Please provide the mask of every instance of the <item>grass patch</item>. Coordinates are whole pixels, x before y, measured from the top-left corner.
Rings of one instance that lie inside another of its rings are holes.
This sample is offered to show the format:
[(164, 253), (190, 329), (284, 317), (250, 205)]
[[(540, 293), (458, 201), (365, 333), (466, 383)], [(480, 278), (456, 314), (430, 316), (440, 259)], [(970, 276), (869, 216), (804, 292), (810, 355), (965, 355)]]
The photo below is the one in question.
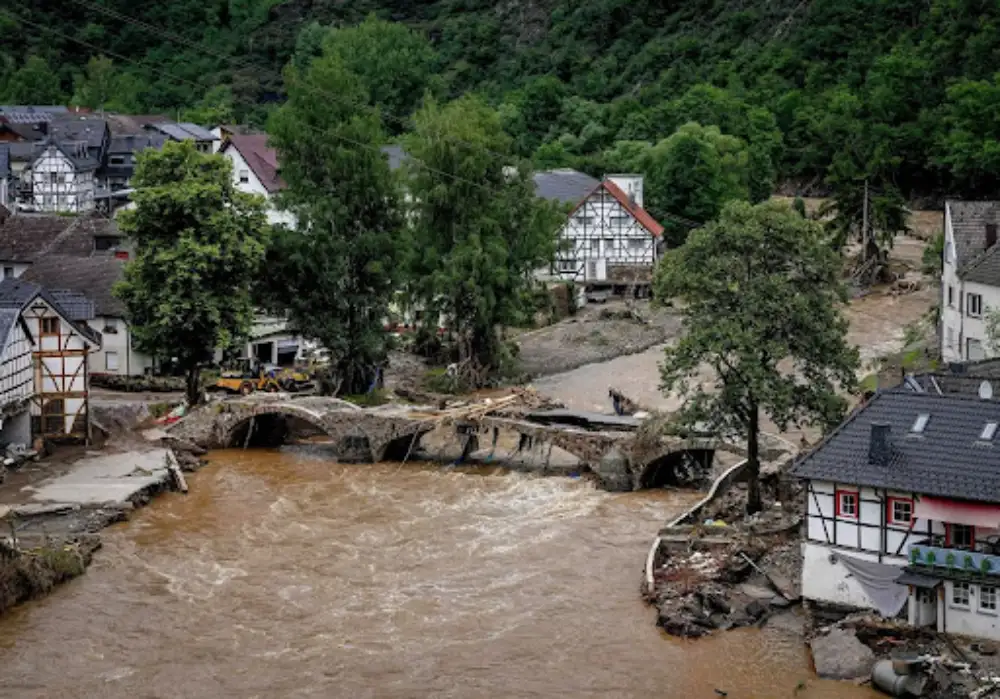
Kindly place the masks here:
[(361, 407), (374, 407), (386, 404), (390, 401), (384, 389), (378, 389), (364, 394), (354, 394), (339, 396), (343, 399)]

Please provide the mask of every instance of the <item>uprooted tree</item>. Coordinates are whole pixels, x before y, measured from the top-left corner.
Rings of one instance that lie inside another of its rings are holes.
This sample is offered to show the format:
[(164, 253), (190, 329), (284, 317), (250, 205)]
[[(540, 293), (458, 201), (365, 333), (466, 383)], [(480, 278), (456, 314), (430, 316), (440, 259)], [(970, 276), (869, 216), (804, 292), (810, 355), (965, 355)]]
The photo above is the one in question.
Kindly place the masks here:
[(302, 336), (316, 340), (331, 353), (331, 376), (323, 383), (329, 391), (351, 394), (364, 392), (374, 385), (387, 358), (389, 340), (384, 329), (399, 272), (399, 251), (405, 247), (405, 233), (398, 188), (379, 145), (385, 141), (377, 112), (370, 105), (357, 77), (345, 68), (340, 58), (327, 51), (303, 70), (290, 66), (286, 74), (288, 101), (273, 115), (270, 125), (271, 142), (279, 153), (282, 177), (288, 185), (280, 201), (298, 220), (295, 229), (279, 228), (267, 256), (262, 298), (266, 305), (287, 315), (290, 326)]
[(137, 349), (159, 358), (172, 359), (185, 374), (187, 396), (190, 406), (200, 402), (199, 369), (211, 362), (215, 350), (228, 348), (248, 333), (253, 315), (250, 291), (263, 259), (269, 233), (262, 198), (238, 191), (233, 184), (231, 166), (224, 157), (199, 153), (191, 142), (167, 142), (162, 151), (146, 150), (139, 158), (133, 182), (135, 208), (120, 213), (120, 230), (135, 242), (135, 258), (125, 266), (124, 277), (114, 291), (124, 302)]
[(443, 106), (430, 99), (415, 117), (415, 132), (404, 142), (411, 157), (407, 167), (413, 202), (412, 226), (414, 239), (408, 260), (410, 297), (434, 321), (442, 317), (452, 340), (451, 350), (463, 383), (482, 386), (501, 369), (505, 351), (498, 332), (503, 326), (526, 321), (535, 307), (531, 304), (532, 272), (550, 261), (555, 252), (559, 218), (556, 207), (535, 197), (532, 176), (525, 164), (502, 156), (512, 148), (497, 112), (478, 98), (466, 97)]
[(681, 393), (687, 400), (678, 418), (685, 426), (746, 438), (749, 481), (747, 511), (752, 514), (762, 508), (759, 479), (761, 419), (766, 415), (782, 430), (790, 424), (831, 426), (840, 420), (847, 403), (837, 391), (853, 389), (859, 353), (846, 342), (847, 322), (839, 309), (847, 296), (840, 279), (839, 255), (831, 249), (821, 227), (782, 204), (731, 202), (716, 221), (691, 233), (685, 245), (668, 253), (658, 271), (654, 290), (659, 301), (676, 298), (683, 302), (684, 335), (676, 345), (667, 349), (661, 370), (663, 391)]

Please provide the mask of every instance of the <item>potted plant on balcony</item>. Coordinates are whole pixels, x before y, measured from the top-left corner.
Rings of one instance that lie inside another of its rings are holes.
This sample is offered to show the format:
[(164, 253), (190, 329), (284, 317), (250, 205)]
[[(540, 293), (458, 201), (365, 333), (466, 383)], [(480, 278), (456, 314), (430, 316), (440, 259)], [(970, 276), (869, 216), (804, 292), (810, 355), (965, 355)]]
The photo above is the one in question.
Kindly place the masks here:
[(991, 571), (993, 567), (993, 563), (988, 557), (984, 557), (980, 564), (980, 570), (983, 575), (988, 575)]
[(956, 562), (957, 558), (954, 552), (947, 552), (945, 559), (945, 564), (951, 568), (955, 567)]

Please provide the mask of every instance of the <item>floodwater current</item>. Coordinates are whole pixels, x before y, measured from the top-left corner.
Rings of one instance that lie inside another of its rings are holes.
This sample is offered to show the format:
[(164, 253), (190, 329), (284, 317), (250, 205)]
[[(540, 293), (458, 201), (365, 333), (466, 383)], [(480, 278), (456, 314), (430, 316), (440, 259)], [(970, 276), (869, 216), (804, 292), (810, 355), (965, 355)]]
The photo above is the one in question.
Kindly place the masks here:
[(255, 699), (316, 697), (375, 698), (644, 698), (743, 697), (853, 698), (874, 696), (866, 688), (815, 679), (800, 637), (775, 629), (733, 631), (693, 642), (667, 638), (654, 627), (655, 612), (640, 601), (641, 567), (657, 527), (698, 497), (694, 493), (650, 492), (608, 495), (584, 480), (414, 464), (343, 465), (332, 462), (321, 446), (214, 452), (209, 466), (189, 478), (190, 494), (164, 494), (127, 522), (105, 531), (105, 546), (86, 575), (0, 619), (0, 696), (28, 699), (57, 697)]

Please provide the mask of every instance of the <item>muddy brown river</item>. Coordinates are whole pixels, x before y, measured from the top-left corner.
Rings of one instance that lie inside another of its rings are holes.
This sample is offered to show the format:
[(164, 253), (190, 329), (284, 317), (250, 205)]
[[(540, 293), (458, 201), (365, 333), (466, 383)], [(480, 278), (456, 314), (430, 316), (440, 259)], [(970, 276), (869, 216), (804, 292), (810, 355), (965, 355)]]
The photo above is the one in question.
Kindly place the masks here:
[(734, 631), (706, 640), (684, 642), (664, 637), (654, 626), (655, 612), (639, 601), (640, 567), (658, 525), (698, 496), (674, 493), (607, 494), (582, 480), (414, 465), (337, 465), (318, 447), (288, 449), (215, 452), (211, 465), (190, 478), (191, 494), (162, 496), (126, 523), (106, 531), (105, 546), (86, 575), (0, 619), (0, 697), (237, 698), (307, 697), (388, 698), (717, 697), (717, 688), (731, 697), (870, 697), (869, 690), (814, 678), (801, 640), (781, 629)]

